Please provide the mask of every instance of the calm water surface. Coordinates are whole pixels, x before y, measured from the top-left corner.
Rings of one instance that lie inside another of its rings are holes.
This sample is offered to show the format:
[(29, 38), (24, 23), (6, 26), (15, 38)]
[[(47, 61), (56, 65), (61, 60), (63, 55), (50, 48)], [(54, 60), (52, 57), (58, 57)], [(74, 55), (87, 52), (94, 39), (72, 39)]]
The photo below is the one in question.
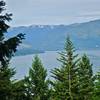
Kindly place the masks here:
[[(14, 67), (15, 67), (17, 74), (16, 72), (15, 78), (19, 79), (24, 77), (24, 76), (28, 74), (28, 73), (30, 67), (31, 69), (32, 61), (35, 55), (33, 54), (30, 55), (20, 56), (13, 57), (10, 63), (11, 66)], [(38, 54), (41, 59), (44, 66), (47, 70), (48, 72), (48, 74), (49, 78), (51, 74), (50, 73), (51, 69), (56, 68), (54, 67), (59, 67), (60, 65), (61, 64), (57, 61), (57, 57), (58, 59), (59, 57), (58, 51), (47, 51), (44, 53)], [(81, 55), (85, 53), (88, 55), (91, 60), (91, 61), (93, 64), (93, 70), (95, 74), (97, 71), (100, 71), (100, 50), (87, 50), (85, 51), (77, 51), (77, 53)]]

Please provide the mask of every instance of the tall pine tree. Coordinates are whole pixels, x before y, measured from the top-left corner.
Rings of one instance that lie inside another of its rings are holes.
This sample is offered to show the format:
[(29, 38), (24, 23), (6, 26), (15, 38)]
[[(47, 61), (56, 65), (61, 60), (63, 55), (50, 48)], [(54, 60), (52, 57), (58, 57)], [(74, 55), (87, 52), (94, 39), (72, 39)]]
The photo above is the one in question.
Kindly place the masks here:
[(79, 100), (78, 97), (78, 79), (77, 75), (78, 71), (78, 60), (79, 62), (78, 55), (73, 53), (75, 52), (75, 50), (73, 46), (73, 44), (68, 36), (65, 46), (65, 50), (64, 48), (65, 51), (60, 53), (60, 57), (61, 56), (59, 60), (62, 64), (61, 68), (56, 68), (52, 71), (53, 75), (53, 76), (55, 80), (53, 84), (54, 90), (53, 88), (54, 92), (54, 96), (56, 100)]
[(47, 72), (44, 68), (41, 62), (41, 61), (38, 56), (35, 56), (32, 66), (32, 68), (30, 68), (29, 72), (29, 76), (26, 80), (26, 86), (27, 90), (29, 90), (27, 95), (31, 97), (29, 98), (32, 98), (32, 100), (49, 100), (49, 89), (48, 84), (49, 86), (48, 81), (47, 79), (46, 81), (47, 73)]
[(89, 58), (84, 54), (81, 59), (80, 63), (79, 64), (79, 87), (80, 99), (83, 100), (92, 100), (93, 92), (94, 82), (93, 81), (93, 77), (92, 64), (90, 62)]
[(17, 36), (7, 39), (5, 39), (5, 37), (4, 33), (7, 33), (7, 31), (10, 26), (7, 24), (5, 23), (11, 21), (11, 18), (12, 14), (5, 13), (3, 12), (5, 9), (5, 5), (7, 4), (3, 1), (0, 1), (0, 99), (3, 100), (10, 100), (11, 96), (11, 94), (12, 88), (11, 90), (12, 85), (11, 78), (15, 73), (14, 69), (10, 68), (9, 67), (9, 62), (11, 58), (14, 54), (16, 51), (17, 46), (22, 42), (22, 39), (24, 39), (24, 34), (18, 34)]

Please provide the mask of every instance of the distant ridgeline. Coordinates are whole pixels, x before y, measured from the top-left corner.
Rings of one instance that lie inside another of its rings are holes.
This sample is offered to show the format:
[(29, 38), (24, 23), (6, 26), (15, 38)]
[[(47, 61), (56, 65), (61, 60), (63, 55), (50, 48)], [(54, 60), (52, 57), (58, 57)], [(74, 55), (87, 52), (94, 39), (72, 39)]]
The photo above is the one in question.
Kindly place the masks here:
[[(16, 34), (20, 33), (24, 33), (26, 34), (26, 38), (23, 43), (26, 44), (27, 44), (27, 46), (23, 46), (23, 53), (22, 51), (18, 52), (21, 54), (24, 54), (36, 52), (46, 51), (51, 50), (62, 50), (63, 48), (64, 42), (67, 35), (71, 35), (70, 36), (77, 49), (100, 49), (100, 20), (96, 20), (92, 21), (83, 23), (77, 23), (69, 25), (36, 25), (26, 26), (22, 26), (18, 27), (10, 28), (8, 32), (10, 34), (7, 34), (8, 36), (9, 37)], [(35, 51), (31, 51), (34, 50), (35, 48)], [(16, 54), (19, 55), (18, 53)], [(30, 47), (27, 47), (28, 46)]]
[(19, 49), (15, 54), (15, 56), (18, 56), (23, 55), (21, 56), (26, 55), (33, 54), (44, 53), (44, 51), (40, 50), (28, 49)]

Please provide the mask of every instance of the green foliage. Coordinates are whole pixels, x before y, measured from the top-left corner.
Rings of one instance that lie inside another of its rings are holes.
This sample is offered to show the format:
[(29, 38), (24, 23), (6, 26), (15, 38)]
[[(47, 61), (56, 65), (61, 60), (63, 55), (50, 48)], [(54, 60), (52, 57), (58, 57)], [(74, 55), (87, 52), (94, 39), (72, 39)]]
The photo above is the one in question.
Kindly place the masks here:
[(100, 72), (98, 72), (95, 76), (95, 84), (94, 91), (94, 95), (93, 100), (99, 100), (100, 98)]
[[(18, 34), (17, 36), (7, 39), (5, 37), (4, 32), (5, 34), (10, 26), (5, 22), (9, 22), (11, 19), (12, 14), (4, 13), (3, 12), (5, 9), (5, 3), (4, 1), (0, 1), (0, 100), (99, 100), (100, 98), (100, 72), (94, 77), (93, 78), (92, 65), (89, 59), (86, 55), (83, 55), (80, 60), (77, 54), (75, 54), (75, 50), (73, 44), (68, 36), (65, 46), (64, 51), (60, 53), (60, 59), (58, 59), (61, 63), (61, 67), (59, 68), (55, 68), (52, 72), (54, 80), (50, 81), (51, 80), (47, 80), (47, 72), (44, 68), (38, 56), (35, 56), (34, 60), (33, 61), (32, 68), (30, 68), (28, 77), (24, 77), (26, 78), (18, 81), (12, 81), (11, 78), (15, 75), (15, 71), (14, 69), (9, 67), (9, 62), (16, 51), (19, 44), (22, 43), (22, 39), (24, 39), (24, 34)], [(51, 86), (50, 84), (51, 81)]]
[(22, 39), (24, 39), (24, 34), (18, 34), (17, 36), (7, 39), (5, 38), (4, 33), (8, 32), (7, 31), (10, 26), (5, 23), (8, 22), (12, 19), (11, 18), (12, 14), (5, 13), (3, 12), (5, 9), (5, 7), (6, 3), (4, 1), (0, 1), (0, 99), (3, 100), (11, 100), (12, 96), (12, 83), (11, 79), (15, 73), (15, 70), (11, 68), (9, 68), (9, 62), (12, 56), (13, 56), (17, 49), (16, 49), (18, 45), (22, 42)]
[(6, 24), (7, 20), (8, 22), (12, 20), (11, 19), (12, 14), (7, 14), (9, 13), (4, 14), (3, 12), (5, 9), (5, 5), (6, 5), (4, 1), (0, 1), (0, 61), (2, 66), (4, 66), (9, 63), (9, 61), (13, 55), (16, 51), (16, 48), (19, 44), (20, 43), (22, 42), (22, 39), (24, 39), (24, 34), (19, 34), (16, 36), (6, 40), (4, 34), (4, 32), (5, 34), (10, 26)]
[(38, 56), (35, 56), (32, 66), (32, 68), (30, 68), (29, 72), (29, 76), (30, 77), (26, 78), (26, 85), (28, 89), (31, 96), (32, 100), (49, 100), (49, 90), (47, 89), (49, 89), (48, 85), (49, 81), (47, 79), (46, 81), (47, 73), (47, 72), (44, 68), (42, 64), (40, 58), (39, 60)]
[(93, 79), (92, 64), (90, 62), (89, 58), (84, 54), (81, 59), (80, 63), (79, 64), (79, 87), (80, 99), (83, 100), (92, 100), (93, 94), (93, 89), (94, 85), (93, 81), (94, 83)]
[(77, 75), (78, 71), (78, 61), (79, 61), (77, 53), (75, 56), (74, 54), (75, 50), (73, 46), (73, 44), (68, 36), (65, 46), (65, 51), (61, 53), (60, 54), (61, 58), (59, 59), (58, 59), (62, 64), (61, 68), (56, 68), (52, 71), (53, 75), (53, 76), (55, 79), (54, 83), (53, 84), (55, 95), (56, 97), (57, 95), (57, 100), (78, 100), (78, 79)]
[(13, 90), (12, 92), (12, 81), (10, 80), (11, 78), (15, 73), (14, 69), (11, 69), (7, 67), (3, 68), (0, 68), (0, 98), (3, 100), (9, 100), (7, 99), (11, 98)]
[(31, 100), (29, 96), (27, 96), (26, 92), (27, 94), (27, 89), (25, 85), (25, 80), (23, 78), (22, 80), (16, 81), (13, 82), (12, 89), (13, 93), (12, 94), (12, 99), (10, 100)]

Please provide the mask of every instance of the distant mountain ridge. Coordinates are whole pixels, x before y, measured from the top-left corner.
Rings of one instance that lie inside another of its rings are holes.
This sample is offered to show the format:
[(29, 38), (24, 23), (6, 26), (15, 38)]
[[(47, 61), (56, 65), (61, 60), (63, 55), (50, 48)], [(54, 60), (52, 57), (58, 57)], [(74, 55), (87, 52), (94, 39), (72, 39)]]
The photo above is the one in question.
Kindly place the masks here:
[(75, 45), (77, 49), (100, 49), (100, 20), (96, 20), (92, 21), (83, 23), (77, 23), (69, 25), (36, 25), (26, 26), (22, 26), (18, 27), (10, 28), (7, 34), (8, 37), (12, 36), (19, 33), (24, 33), (26, 34), (26, 38), (23, 42), (23, 44), (27, 45), (28, 47), (28, 48), (24, 46), (21, 48), (26, 48), (30, 50), (31, 49), (32, 51), (32, 49), (45, 51), (50, 50), (62, 50), (64, 46), (65, 40), (67, 36), (67, 35), (71, 35), (70, 36)]

